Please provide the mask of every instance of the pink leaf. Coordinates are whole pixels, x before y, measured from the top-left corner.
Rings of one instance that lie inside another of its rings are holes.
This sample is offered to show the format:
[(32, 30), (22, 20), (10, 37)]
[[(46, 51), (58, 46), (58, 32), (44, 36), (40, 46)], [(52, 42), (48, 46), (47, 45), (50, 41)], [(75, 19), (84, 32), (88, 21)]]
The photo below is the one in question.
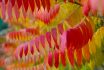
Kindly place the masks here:
[(45, 36), (43, 35), (40, 36), (40, 41), (43, 47), (44, 49), (45, 47)]

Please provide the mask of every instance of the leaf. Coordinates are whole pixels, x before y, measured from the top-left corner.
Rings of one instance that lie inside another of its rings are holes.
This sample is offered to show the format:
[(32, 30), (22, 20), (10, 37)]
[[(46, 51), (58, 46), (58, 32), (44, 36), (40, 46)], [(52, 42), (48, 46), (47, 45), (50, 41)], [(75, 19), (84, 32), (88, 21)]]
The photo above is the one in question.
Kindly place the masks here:
[(64, 50), (61, 50), (60, 54), (61, 56), (61, 61), (64, 67), (65, 65), (66, 67), (66, 55)]
[(35, 39), (35, 45), (38, 51), (40, 51), (39, 48), (39, 38), (37, 36)]
[(57, 69), (59, 65), (59, 52), (60, 51), (56, 50), (54, 52), (54, 61), (55, 63), (54, 64)]
[(24, 7), (26, 12), (27, 12), (29, 5), (29, 1), (27, 0), (23, 0)]
[(51, 32), (52, 32), (52, 36), (55, 43), (55, 46), (58, 50), (59, 48), (57, 41), (57, 29), (55, 28), (53, 28)]
[(35, 0), (38, 10), (40, 9), (40, 0)]
[(76, 49), (76, 53), (77, 61), (78, 66), (81, 66), (82, 64), (82, 49)]
[(13, 8), (15, 4), (15, 0), (10, 0), (12, 5)]
[(33, 0), (29, 0), (29, 4), (31, 8), (32, 12), (34, 12), (35, 7), (36, 9), (35, 5), (35, 1)]
[(6, 15), (6, 6), (4, 2), (2, 0), (1, 4), (1, 8), (2, 18), (5, 19)]
[(46, 35), (47, 42), (49, 43), (49, 47), (52, 48), (51, 41), (51, 32), (47, 32)]
[(9, 3), (8, 2), (8, 0), (5, 0), (5, 4)]
[(51, 68), (53, 64), (53, 57), (52, 52), (49, 52), (48, 57), (48, 63)]
[(87, 45), (82, 48), (83, 54), (83, 56), (86, 61), (90, 61), (90, 57), (89, 46)]
[(45, 36), (43, 35), (40, 36), (40, 41), (43, 47), (44, 49), (45, 47)]
[(20, 15), (20, 13), (18, 8), (15, 4), (14, 9), (15, 14), (17, 21)]
[(74, 48), (73, 50), (71, 46), (70, 48), (67, 49), (67, 52), (68, 58), (72, 67), (74, 67)]
[(50, 1), (51, 0), (47, 0), (46, 2), (47, 10), (49, 11), (51, 6)]
[(23, 47), (20, 47), (19, 51), (20, 49), (19, 55), (21, 59), (23, 56)]
[(44, 9), (46, 8), (46, 0), (41, 0), (41, 3)]
[(10, 0), (8, 3), (8, 18), (12, 18), (12, 6)]
[(26, 57), (29, 51), (28, 45), (26, 43), (23, 48), (24, 48), (24, 53)]
[[(24, 0), (16, 0), (19, 10), (22, 5), (22, 1)], [(14, 5), (14, 4), (13, 0), (12, 1), (12, 5)]]

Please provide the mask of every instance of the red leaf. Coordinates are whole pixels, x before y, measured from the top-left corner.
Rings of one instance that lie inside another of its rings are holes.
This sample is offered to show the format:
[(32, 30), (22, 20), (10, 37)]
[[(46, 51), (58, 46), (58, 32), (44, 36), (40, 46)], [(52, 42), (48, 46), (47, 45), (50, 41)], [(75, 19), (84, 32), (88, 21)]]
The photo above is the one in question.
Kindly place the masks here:
[[(88, 42), (90, 38), (89, 28), (87, 26), (85, 22), (84, 25), (84, 26), (86, 30), (86, 35), (87, 35), (85, 44), (88, 43)], [(84, 31), (83, 33), (85, 33)]]
[(5, 19), (6, 15), (6, 6), (4, 2), (2, 0), (1, 5), (1, 7), (2, 19)]
[(8, 17), (11, 18), (12, 18), (12, 7), (11, 2), (8, 2)]
[(49, 11), (50, 19), (53, 19), (55, 15), (54, 13), (54, 9), (51, 7)]
[(38, 51), (39, 51), (39, 38), (37, 36), (35, 39), (35, 45)]
[(83, 40), (83, 45), (85, 45), (88, 41), (88, 36), (89, 38), (88, 33), (88, 31), (84, 23), (83, 22), (80, 24), (80, 28), (81, 27), (84, 39)]
[(30, 44), (30, 51), (33, 56), (34, 53), (34, 41), (31, 41)]
[(60, 6), (61, 5), (57, 4), (52, 8), (50, 8), (49, 13), (51, 21), (53, 18), (55, 18), (59, 11), (60, 7)]
[(53, 57), (52, 52), (49, 52), (48, 57), (48, 63), (51, 68), (53, 64)]
[(89, 33), (89, 39), (92, 39), (93, 33), (93, 31), (90, 21), (89, 21), (86, 19), (85, 20), (87, 29), (88, 27)]
[[(49, 18), (49, 14), (47, 10), (46, 9), (42, 12), (43, 18), (42, 16), (42, 21), (44, 21), (47, 25), (50, 21)], [(44, 16), (45, 16), (45, 17), (44, 18)]]
[(58, 23), (58, 30), (60, 33), (61, 34), (62, 34), (64, 30), (63, 25), (61, 22), (59, 25)]
[(43, 35), (40, 36), (40, 41), (43, 47), (44, 49), (45, 47), (45, 36)]
[(29, 5), (29, 4), (28, 0), (23, 0), (24, 7), (26, 12), (27, 12)]
[(57, 41), (57, 29), (55, 28), (53, 28), (51, 32), (52, 32), (52, 36), (55, 43), (57, 49), (59, 49), (59, 47)]
[(72, 49), (72, 45), (71, 47), (67, 49), (68, 58), (70, 62), (70, 63), (72, 66), (73, 68), (74, 64), (74, 49)]
[(78, 48), (81, 48), (83, 45), (83, 38), (84, 40), (83, 33), (81, 31), (80, 26), (78, 26), (74, 28), (75, 34), (78, 34), (75, 36), (76, 40), (76, 46), (74, 47)]
[(50, 49), (52, 47), (51, 42), (51, 33), (49, 32), (46, 33), (46, 38), (49, 44)]
[(6, 5), (8, 2), (8, 0), (4, 0), (5, 2)]
[(38, 8), (39, 11), (40, 8), (40, 0), (35, 0), (35, 2)]
[(63, 50), (60, 51), (61, 55), (60, 53), (61, 57), (61, 59), (63, 66), (66, 66), (66, 58), (65, 51)]
[(18, 19), (20, 15), (20, 13), (18, 8), (15, 4), (14, 8), (16, 19)]
[(58, 50), (59, 49), (59, 45), (57, 44), (55, 44), (55, 46)]
[(63, 1), (66, 3), (66, 0)]
[(26, 18), (26, 12), (25, 8), (22, 8), (22, 13), (24, 18)]
[[(22, 5), (22, 0), (16, 0), (17, 2), (17, 3), (19, 10)], [(14, 5), (14, 2), (13, 3)]]
[(68, 1), (74, 3), (74, 0), (70, 0)]
[(59, 64), (59, 52), (60, 51), (56, 50), (54, 52), (54, 57), (55, 63), (55, 67), (58, 68)]
[(46, 1), (48, 0), (41, 0), (41, 2), (43, 6), (44, 10), (46, 6)]
[(21, 59), (23, 55), (23, 47), (20, 48), (20, 52), (19, 55)]
[(55, 42), (56, 44), (57, 40), (57, 30), (58, 29), (54, 28), (51, 30), (53, 39)]
[(38, 29), (36, 28), (27, 28), (26, 31), (27, 32), (30, 34), (35, 35), (39, 34)]
[(24, 51), (25, 57), (27, 55), (29, 51), (28, 46), (28, 45), (27, 43), (24, 47)]
[[(77, 45), (78, 40), (77, 39), (76, 34), (74, 29), (69, 29), (67, 32), (67, 48), (72, 47), (70, 48), (75, 48)], [(70, 47), (70, 45), (71, 45), (71, 46)]]
[(17, 32), (13, 33), (13, 39), (16, 39), (17, 35), (16, 33)]
[(32, 54), (34, 54), (34, 50), (33, 46), (30, 46), (31, 50), (30, 48)]
[(33, 0), (29, 0), (29, 2), (32, 12), (34, 12), (35, 6), (35, 1)]
[(57, 3), (53, 8), (51, 7), (49, 11), (50, 19), (53, 20), (51, 19), (55, 18), (59, 11), (60, 7), (59, 3), (58, 5)]
[(10, 0), (13, 8), (14, 4), (15, 6), (15, 1), (17, 0)]
[(48, 12), (50, 9), (51, 3), (50, 5), (50, 0), (47, 0), (46, 3), (47, 8)]
[(54, 13), (50, 16), (54, 15), (53, 16), (54, 19), (57, 14), (58, 14), (60, 7), (59, 3), (58, 5), (57, 3), (54, 7), (53, 12)]
[(81, 66), (82, 62), (82, 49), (76, 49), (76, 53), (77, 61), (78, 66)]

